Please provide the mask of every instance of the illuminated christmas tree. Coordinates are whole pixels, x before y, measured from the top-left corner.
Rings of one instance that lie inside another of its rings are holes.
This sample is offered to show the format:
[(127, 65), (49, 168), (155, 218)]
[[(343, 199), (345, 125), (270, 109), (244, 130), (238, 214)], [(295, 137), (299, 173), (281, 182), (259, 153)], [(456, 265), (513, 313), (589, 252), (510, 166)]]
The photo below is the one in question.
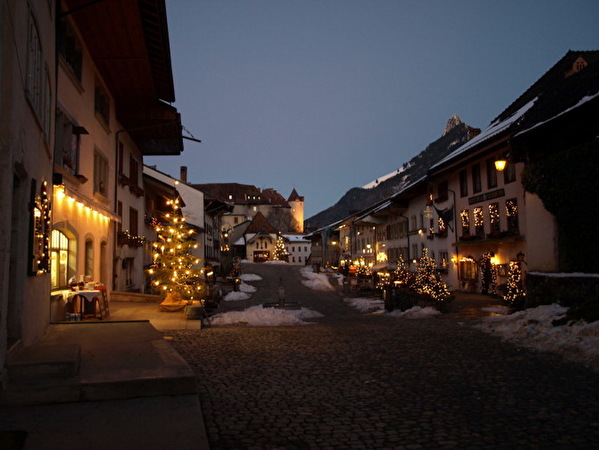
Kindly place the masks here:
[(436, 271), (435, 261), (429, 256), (427, 247), (423, 251), (423, 255), (418, 262), (416, 274), (413, 287), (418, 293), (429, 296), (433, 299), (440, 302), (451, 300), (451, 295), (446, 284), (442, 281)]
[(179, 199), (167, 201), (167, 205), (171, 206), (172, 212), (165, 214), (163, 223), (155, 223), (154, 228), (158, 236), (158, 241), (153, 243), (153, 265), (148, 271), (152, 279), (153, 290), (168, 294), (159, 308), (163, 311), (174, 311), (182, 309), (190, 300), (200, 299), (205, 289), (205, 284), (202, 278), (203, 269), (197, 267), (200, 261), (197, 257), (191, 254), (191, 250), (197, 248), (198, 244), (192, 237), (195, 232), (186, 222), (180, 211)]
[(526, 294), (523, 288), (522, 275), (522, 270), (519, 261), (510, 261), (508, 270), (506, 291), (504, 295), (504, 301), (511, 306), (521, 306), (524, 300)]
[(285, 242), (284, 239), (280, 234), (275, 244), (275, 247), (273, 253), (273, 259), (279, 261), (286, 261), (287, 259), (288, 254), (285, 246)]
[(407, 287), (409, 286), (412, 280), (412, 273), (408, 269), (402, 255), (400, 254), (397, 264), (397, 266), (394, 272), (394, 278), (396, 283), (402, 286)]

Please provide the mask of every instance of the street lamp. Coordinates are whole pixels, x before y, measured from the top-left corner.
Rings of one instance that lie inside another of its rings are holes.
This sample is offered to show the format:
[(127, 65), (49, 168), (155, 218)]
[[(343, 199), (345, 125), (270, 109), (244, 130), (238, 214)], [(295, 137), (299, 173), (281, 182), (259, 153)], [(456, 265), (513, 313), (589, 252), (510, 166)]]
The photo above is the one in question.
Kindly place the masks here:
[(507, 164), (507, 157), (506, 155), (502, 155), (498, 157), (497, 157), (495, 161), (494, 162), (495, 167), (497, 171), (502, 172), (505, 168)]

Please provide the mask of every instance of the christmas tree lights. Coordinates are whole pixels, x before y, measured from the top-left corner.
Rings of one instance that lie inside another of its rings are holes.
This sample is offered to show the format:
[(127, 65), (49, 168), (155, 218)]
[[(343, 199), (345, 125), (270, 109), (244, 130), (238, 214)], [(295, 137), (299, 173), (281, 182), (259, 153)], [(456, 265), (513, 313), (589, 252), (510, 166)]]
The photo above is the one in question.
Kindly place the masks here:
[(446, 284), (442, 281), (436, 272), (435, 261), (429, 256), (427, 247), (423, 251), (423, 255), (418, 262), (416, 274), (414, 281), (414, 288), (418, 293), (429, 296), (436, 301), (443, 302), (451, 299), (451, 295)]
[(398, 259), (397, 266), (394, 272), (394, 283), (401, 286), (408, 287), (412, 280), (412, 273), (407, 269), (405, 261), (402, 255), (400, 254)]
[(192, 236), (196, 232), (186, 224), (185, 219), (180, 213), (179, 199), (166, 201), (173, 211), (164, 215), (164, 223), (154, 222), (154, 228), (158, 236), (158, 240), (152, 243), (152, 254), (154, 263), (148, 272), (152, 279), (152, 286), (155, 291), (168, 294), (161, 306), (161, 310), (171, 310), (181, 309), (189, 300), (200, 299), (205, 291), (205, 284), (202, 278), (203, 269), (197, 267), (201, 261), (190, 252), (199, 246)]
[(510, 261), (508, 270), (506, 291), (504, 295), (504, 301), (511, 306), (519, 306), (523, 301), (526, 294), (523, 287), (522, 269), (519, 261)]
[(280, 235), (279, 235), (275, 244), (275, 247), (273, 253), (273, 259), (277, 261), (286, 261), (287, 259), (288, 254), (285, 245), (284, 238)]

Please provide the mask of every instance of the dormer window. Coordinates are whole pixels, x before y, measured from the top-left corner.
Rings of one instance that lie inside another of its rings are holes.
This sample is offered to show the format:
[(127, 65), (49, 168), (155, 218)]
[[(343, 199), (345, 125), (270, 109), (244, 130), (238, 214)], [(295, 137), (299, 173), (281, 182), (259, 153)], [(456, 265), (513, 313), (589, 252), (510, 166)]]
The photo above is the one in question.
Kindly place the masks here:
[(578, 57), (574, 62), (571, 68), (567, 71), (566, 70), (565, 76), (566, 78), (574, 74), (579, 72), (584, 69), (588, 66), (588, 62), (583, 58), (582, 57)]

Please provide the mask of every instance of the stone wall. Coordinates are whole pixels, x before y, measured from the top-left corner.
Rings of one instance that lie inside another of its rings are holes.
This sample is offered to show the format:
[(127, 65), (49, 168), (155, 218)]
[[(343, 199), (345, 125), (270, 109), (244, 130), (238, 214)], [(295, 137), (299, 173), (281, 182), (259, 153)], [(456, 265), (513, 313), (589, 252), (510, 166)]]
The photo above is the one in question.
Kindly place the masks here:
[(567, 274), (556, 274), (537, 272), (529, 272), (526, 278), (526, 289), (527, 293), (525, 303), (525, 308), (531, 308), (539, 305), (556, 303), (567, 307), (579, 305), (593, 299), (599, 300), (599, 275)]

